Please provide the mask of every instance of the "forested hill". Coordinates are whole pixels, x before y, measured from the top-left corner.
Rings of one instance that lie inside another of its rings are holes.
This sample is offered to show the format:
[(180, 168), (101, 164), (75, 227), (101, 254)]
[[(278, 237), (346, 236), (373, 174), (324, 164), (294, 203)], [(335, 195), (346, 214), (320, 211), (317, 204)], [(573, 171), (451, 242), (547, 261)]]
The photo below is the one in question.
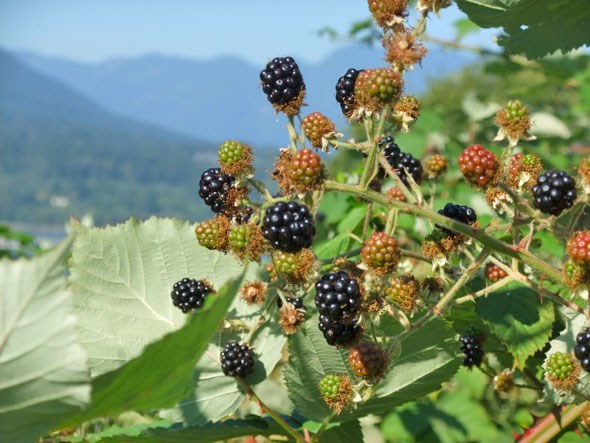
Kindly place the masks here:
[(198, 213), (204, 210), (196, 195), (198, 177), (205, 166), (214, 164), (216, 147), (212, 144), (185, 138), (113, 115), (58, 82), (27, 68), (6, 52), (0, 52), (0, 220), (25, 221), (37, 223), (62, 223), (70, 218), (92, 213), (97, 224), (111, 223), (124, 220), (131, 216), (142, 218), (154, 214), (162, 216), (180, 216), (193, 219), (203, 215)]

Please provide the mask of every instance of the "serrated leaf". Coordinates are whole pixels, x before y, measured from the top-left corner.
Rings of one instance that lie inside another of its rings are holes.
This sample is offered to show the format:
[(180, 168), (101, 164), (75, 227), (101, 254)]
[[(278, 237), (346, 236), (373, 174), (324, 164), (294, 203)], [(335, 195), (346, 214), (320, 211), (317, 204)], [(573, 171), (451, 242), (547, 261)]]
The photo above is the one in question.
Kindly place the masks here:
[(243, 282), (243, 277), (234, 281), (223, 293), (215, 297), (206, 308), (191, 316), (187, 324), (182, 328), (165, 336), (160, 340), (147, 346), (140, 356), (131, 360), (117, 370), (102, 375), (93, 380), (92, 400), (90, 405), (82, 414), (69, 420), (65, 425), (72, 426), (99, 416), (116, 416), (128, 410), (134, 410), (143, 412), (158, 408), (171, 407), (177, 402), (187, 397), (194, 387), (193, 372), (197, 363), (207, 348), (209, 341), (215, 332)]
[(358, 225), (363, 221), (366, 215), (367, 211), (366, 205), (352, 208), (345, 217), (338, 225), (338, 232), (342, 234), (353, 232)]
[(530, 289), (516, 284), (512, 284), (499, 291), (478, 299), (476, 305), (476, 313), (489, 327), (494, 334), (505, 344), (507, 348), (517, 361), (520, 367), (524, 367), (527, 358), (539, 350), (547, 343), (552, 331), (552, 326), (555, 319), (554, 307), (550, 300), (544, 300), (542, 304), (540, 297)]
[(348, 421), (349, 422), (342, 423), (335, 427), (330, 428), (326, 432), (321, 434), (320, 441), (323, 443), (356, 443), (364, 441), (361, 426), (358, 420)]
[(440, 384), (450, 379), (456, 372), (460, 364), (460, 348), (454, 332), (443, 320), (434, 319), (413, 333), (404, 337), (402, 341), (402, 351), (398, 358), (390, 362), (390, 367), (385, 380), (379, 383), (374, 397), (365, 404), (359, 406), (358, 410), (354, 412), (352, 416), (363, 416), (369, 413), (382, 414), (394, 407), (416, 399), (440, 388)]
[(329, 374), (341, 374), (351, 376), (347, 363), (347, 357), (345, 351), (329, 345), (318, 328), (318, 317), (314, 316), (306, 322), (298, 332), (289, 338), (289, 364), (284, 370), (283, 375), (291, 399), (300, 413), (307, 418), (317, 421), (321, 421), (330, 415), (331, 411), (322, 399), (319, 388), (319, 384), (324, 377)]
[(70, 294), (66, 290), (64, 274), (64, 260), (69, 251), (70, 238), (56, 248), (31, 260), (0, 261), (0, 441), (13, 442), (35, 441), (38, 437), (49, 431), (71, 414), (76, 413), (87, 404), (90, 398), (90, 386), (84, 350), (76, 341), (76, 323)]
[(116, 369), (141, 353), (146, 345), (179, 328), (185, 321), (185, 315), (171, 303), (170, 294), (173, 284), (185, 277), (210, 280), (217, 290), (242, 272), (242, 266), (233, 257), (200, 247), (195, 240), (193, 228), (187, 221), (151, 218), (144, 222), (131, 219), (124, 224), (101, 229), (84, 227), (79, 225), (75, 228), (77, 234), (72, 253), (70, 282), (73, 288), (76, 311), (80, 318), (79, 327), (80, 340), (88, 354), (92, 377), (97, 376)]
[(566, 52), (584, 45), (590, 44), (590, 29), (587, 25), (590, 21), (590, 11), (587, 0), (457, 0), (460, 9), (468, 15), (469, 19), (484, 28), (503, 28), (506, 34), (498, 40), (499, 44), (505, 47), (509, 53), (518, 54), (523, 53), (530, 58), (539, 58), (559, 50)]
[[(222, 347), (231, 340), (243, 341), (244, 335), (235, 331), (222, 331), (214, 336), (205, 354), (198, 363), (194, 377), (197, 381), (195, 388), (189, 397), (178, 404), (175, 408), (162, 411), (160, 415), (164, 418), (174, 421), (181, 421), (189, 425), (202, 425), (208, 422), (215, 422), (235, 412), (246, 397), (234, 378), (226, 376), (222, 373), (219, 357)], [(272, 371), (281, 358), (286, 339), (277, 321), (268, 320), (257, 331), (249, 343), (253, 348), (256, 361), (254, 373), (244, 380), (255, 389), (256, 385), (263, 382)], [(230, 311), (230, 319), (249, 323), (253, 326), (258, 322), (254, 316), (255, 309), (247, 307), (243, 302), (234, 302)]]
[(317, 258), (322, 259), (326, 259), (334, 257), (338, 255), (346, 252), (350, 243), (351, 239), (348, 235), (343, 234), (339, 234), (333, 238), (319, 245), (318, 247), (314, 248)]

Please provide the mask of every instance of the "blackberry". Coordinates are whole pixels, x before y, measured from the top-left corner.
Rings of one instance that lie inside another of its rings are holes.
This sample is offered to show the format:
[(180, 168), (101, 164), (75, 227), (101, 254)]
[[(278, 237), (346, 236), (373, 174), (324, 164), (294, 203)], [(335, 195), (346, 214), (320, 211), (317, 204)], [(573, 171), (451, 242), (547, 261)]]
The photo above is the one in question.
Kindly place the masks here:
[(271, 60), (260, 74), (263, 90), (266, 95), (269, 102), (274, 105), (284, 105), (292, 101), (298, 97), (301, 92), (305, 90), (305, 85), (301, 73), (297, 64), (292, 57), (278, 57)]
[(546, 369), (547, 377), (551, 380), (555, 380), (564, 381), (574, 372), (575, 366), (569, 354), (558, 352), (552, 354), (548, 357), (546, 365)]
[(536, 184), (532, 187), (533, 201), (533, 206), (544, 213), (556, 216), (560, 214), (566, 209), (572, 207), (577, 197), (576, 186), (575, 180), (564, 171), (553, 169), (549, 169), (544, 173), (539, 175)]
[(370, 342), (362, 342), (350, 349), (348, 357), (349, 365), (351, 369), (357, 376), (369, 379), (379, 378), (385, 371), (387, 364), (387, 356), (386, 352), (376, 345)]
[(369, 269), (382, 274), (395, 270), (400, 259), (400, 250), (398, 242), (395, 239), (384, 232), (375, 232), (364, 242), (360, 253), (363, 263), (367, 265)]
[(340, 392), (340, 388), (343, 381), (344, 376), (334, 374), (330, 374), (325, 376), (321, 381), (319, 387), (321, 393), (323, 397), (333, 400), (337, 399)]
[(342, 113), (349, 118), (355, 109), (355, 96), (354, 91), (355, 83), (359, 73), (363, 71), (350, 68), (343, 76), (338, 79), (336, 86), (336, 100), (340, 105)]
[(478, 338), (470, 335), (463, 335), (459, 338), (461, 345), (461, 350), (464, 354), (463, 365), (471, 369), (474, 366), (480, 366), (484, 355), (480, 342)]
[(590, 231), (577, 231), (568, 239), (566, 251), (572, 262), (579, 265), (586, 266), (590, 265)]
[(311, 113), (302, 119), (302, 124), (303, 132), (314, 148), (318, 149), (323, 148), (324, 143), (323, 139), (329, 135), (335, 133), (335, 125), (329, 118), (318, 112)]
[(349, 345), (357, 341), (362, 331), (362, 329), (356, 320), (354, 320), (350, 323), (344, 323), (340, 321), (333, 320), (326, 316), (320, 314), (318, 327), (329, 345)]
[[(474, 210), (470, 207), (462, 205), (458, 205), (451, 203), (447, 203), (444, 208), (438, 211), (439, 214), (456, 221), (466, 224), (470, 225), (474, 224), (477, 220), (477, 216)], [(446, 228), (443, 228), (437, 225), (440, 228), (449, 235), (455, 235), (455, 232)]]
[(577, 334), (576, 339), (577, 344), (574, 349), (574, 354), (577, 360), (579, 360), (581, 366), (585, 371), (590, 372), (590, 328), (587, 328)]
[[(301, 297), (285, 297), (287, 303), (288, 303), (292, 304), (295, 308), (296, 309), (304, 309), (305, 311), (305, 307), (303, 303), (303, 298)], [(283, 304), (281, 297), (277, 297), (276, 301), (278, 309), (282, 308)]]
[(274, 204), (267, 209), (263, 218), (262, 229), (263, 236), (270, 242), (273, 248), (288, 252), (297, 252), (304, 248), (309, 248), (316, 231), (312, 215), (307, 207), (294, 201), (286, 202), (281, 201)]
[(399, 147), (395, 142), (393, 137), (388, 136), (380, 138), (379, 146), (382, 150), (382, 154), (404, 184), (408, 187), (408, 180), (407, 175), (404, 171), (404, 167), (418, 185), (422, 181), (423, 169), (421, 162), (410, 154), (402, 152)]
[(331, 320), (339, 320), (343, 319), (354, 318), (358, 312), (360, 307), (361, 295), (359, 286), (356, 280), (351, 277), (346, 271), (340, 271), (325, 274), (316, 282), (315, 287), (316, 290), (315, 303), (319, 313), (326, 316)]
[(484, 272), (487, 279), (492, 282), (496, 282), (506, 277), (507, 273), (502, 268), (492, 262), (488, 262), (485, 267)]
[(183, 279), (175, 283), (171, 292), (171, 296), (174, 306), (178, 307), (184, 313), (202, 308), (208, 294), (213, 292), (213, 290), (206, 282), (188, 278), (183, 278)]
[(254, 370), (254, 356), (250, 348), (245, 344), (241, 345), (234, 341), (233, 341), (226, 344), (220, 355), (222, 369), (225, 375), (244, 378), (251, 374)]
[(494, 182), (495, 180), (499, 165), (495, 154), (480, 145), (474, 144), (465, 149), (458, 158), (460, 169), (466, 180), (477, 186), (482, 187)]
[(234, 181), (234, 177), (223, 173), (220, 168), (209, 168), (202, 175), (199, 182), (199, 195), (214, 213), (223, 213), (228, 209), (227, 206), (228, 195), (233, 186)]

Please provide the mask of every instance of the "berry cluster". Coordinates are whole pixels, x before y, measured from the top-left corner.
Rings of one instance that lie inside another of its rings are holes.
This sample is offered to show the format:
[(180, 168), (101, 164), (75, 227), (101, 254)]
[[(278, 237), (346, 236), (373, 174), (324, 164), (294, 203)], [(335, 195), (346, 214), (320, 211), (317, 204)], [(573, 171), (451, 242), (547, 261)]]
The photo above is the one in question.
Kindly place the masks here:
[(279, 201), (268, 208), (265, 213), (262, 225), (262, 231), (263, 235), (271, 244), (273, 248), (288, 252), (297, 252), (304, 248), (309, 248), (316, 231), (313, 219), (307, 207), (294, 201), (287, 202)]
[(380, 273), (392, 271), (396, 268), (400, 258), (400, 251), (399, 246), (396, 240), (384, 232), (374, 232), (363, 244), (361, 251), (361, 257), (363, 262), (368, 268)]
[(226, 344), (220, 355), (222, 371), (223, 370), (224, 375), (244, 378), (253, 373), (255, 363), (254, 356), (248, 345), (244, 344), (241, 345), (234, 341), (233, 341)]
[(382, 376), (387, 365), (387, 354), (381, 348), (370, 342), (363, 342), (356, 345), (349, 350), (348, 360), (350, 368), (355, 375), (369, 379), (374, 379)]
[(496, 155), (482, 146), (475, 144), (463, 150), (458, 160), (460, 169), (467, 181), (481, 187), (485, 186), (494, 180), (498, 170), (499, 165), (496, 159)]
[(532, 187), (533, 201), (534, 207), (547, 214), (558, 216), (566, 209), (572, 207), (577, 197), (576, 185), (575, 180), (564, 171), (554, 169), (550, 169), (538, 176), (536, 184)]
[(464, 354), (463, 365), (471, 369), (474, 366), (480, 366), (482, 362), (484, 354), (481, 343), (478, 337), (471, 335), (464, 334), (460, 338), (461, 350)]
[(340, 105), (342, 113), (349, 119), (356, 108), (355, 103), (355, 83), (358, 76), (361, 71), (351, 68), (342, 76), (338, 80), (336, 86), (336, 100)]
[(202, 173), (199, 183), (199, 195), (204, 201), (206, 205), (210, 207), (213, 212), (218, 213), (225, 213), (228, 209), (228, 202), (229, 192), (232, 188), (234, 183), (234, 177), (223, 173), (220, 168), (211, 168)]
[(590, 372), (590, 328), (587, 328), (577, 334), (576, 339), (577, 344), (574, 349), (574, 354), (577, 360), (579, 360), (581, 366), (585, 371)]
[[(463, 205), (458, 205), (451, 203), (447, 203), (444, 208), (438, 211), (439, 214), (451, 219), (465, 224), (472, 225), (477, 221), (477, 216), (475, 212), (471, 207)], [(444, 228), (442, 228), (444, 232), (448, 235), (457, 235), (454, 231)]]
[(171, 296), (174, 306), (178, 307), (184, 313), (202, 308), (208, 294), (212, 293), (213, 291), (212, 287), (206, 282), (188, 278), (183, 278), (183, 279), (175, 283), (171, 292)]
[(488, 280), (492, 282), (496, 282), (506, 277), (507, 275), (506, 271), (505, 271), (497, 265), (491, 262), (486, 264), (485, 271), (485, 275)]
[(271, 60), (260, 74), (263, 90), (266, 95), (269, 102), (274, 105), (286, 105), (294, 100), (305, 91), (305, 85), (301, 73), (297, 64), (292, 57), (278, 57)]
[(580, 231), (575, 233), (567, 242), (567, 253), (571, 261), (577, 265), (586, 266), (590, 265), (590, 231)]
[(564, 381), (573, 373), (575, 368), (575, 364), (572, 360), (569, 354), (558, 352), (550, 355), (547, 360), (546, 366), (546, 370), (549, 380), (555, 380)]
[(402, 152), (391, 136), (381, 137), (378, 144), (382, 152), (382, 154), (392, 168), (404, 184), (408, 187), (408, 173), (417, 184), (421, 183), (423, 172), (423, 168), (419, 160), (412, 156), (411, 154)]
[(320, 315), (319, 328), (330, 345), (342, 345), (351, 343), (356, 339), (361, 331), (357, 318), (360, 308), (361, 294), (358, 282), (345, 271), (325, 273), (315, 285), (316, 292), (315, 303)]

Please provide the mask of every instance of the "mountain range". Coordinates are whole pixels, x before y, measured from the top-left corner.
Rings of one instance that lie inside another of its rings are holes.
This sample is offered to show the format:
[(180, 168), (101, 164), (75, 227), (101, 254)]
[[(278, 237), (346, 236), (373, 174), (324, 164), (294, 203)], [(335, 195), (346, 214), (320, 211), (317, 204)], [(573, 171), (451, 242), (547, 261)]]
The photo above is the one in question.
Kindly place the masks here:
[[(97, 224), (118, 222), (133, 216), (142, 218), (152, 215), (202, 219), (212, 214), (196, 196), (198, 179), (205, 169), (216, 165), (216, 148), (226, 139), (236, 139), (254, 146), (258, 170), (269, 171), (277, 149), (289, 143), (283, 115), (276, 115), (259, 87), (258, 73), (262, 69), (230, 56), (207, 61), (191, 60), (159, 55), (113, 60), (93, 65), (28, 53), (0, 51), (0, 220), (46, 223), (62, 223), (70, 218), (92, 213)], [(300, 64), (307, 87), (309, 105), (303, 113), (319, 111), (332, 118), (341, 132), (347, 128), (334, 97), (334, 83), (348, 68), (381, 66), (379, 51), (363, 46), (337, 51), (318, 65)], [(428, 77), (453, 72), (473, 60), (471, 56), (453, 54), (451, 64), (445, 52), (433, 51), (423, 65), (408, 75), (407, 90), (418, 94), (426, 88)]]
[[(235, 57), (221, 57), (210, 60), (194, 60), (154, 54), (136, 58), (110, 60), (96, 64), (84, 64), (58, 58), (51, 58), (22, 52), (18, 58), (30, 68), (60, 82), (95, 102), (106, 110), (188, 136), (219, 143), (227, 139), (236, 139), (257, 147), (275, 147), (287, 144), (289, 139), (285, 127), (286, 119), (281, 115), (276, 115), (259, 86), (259, 73), (265, 66), (255, 66)], [(335, 86), (337, 79), (351, 67), (364, 68), (384, 66), (382, 49), (356, 45), (335, 51), (320, 63), (312, 64), (302, 61), (298, 62), (306, 84), (308, 105), (302, 112), (303, 116), (317, 110), (332, 119), (339, 128), (347, 126), (335, 98)], [(449, 74), (475, 60), (475, 55), (453, 51), (451, 58), (448, 52), (434, 45), (422, 63), (406, 75), (406, 93), (418, 95), (426, 90), (429, 79)]]

